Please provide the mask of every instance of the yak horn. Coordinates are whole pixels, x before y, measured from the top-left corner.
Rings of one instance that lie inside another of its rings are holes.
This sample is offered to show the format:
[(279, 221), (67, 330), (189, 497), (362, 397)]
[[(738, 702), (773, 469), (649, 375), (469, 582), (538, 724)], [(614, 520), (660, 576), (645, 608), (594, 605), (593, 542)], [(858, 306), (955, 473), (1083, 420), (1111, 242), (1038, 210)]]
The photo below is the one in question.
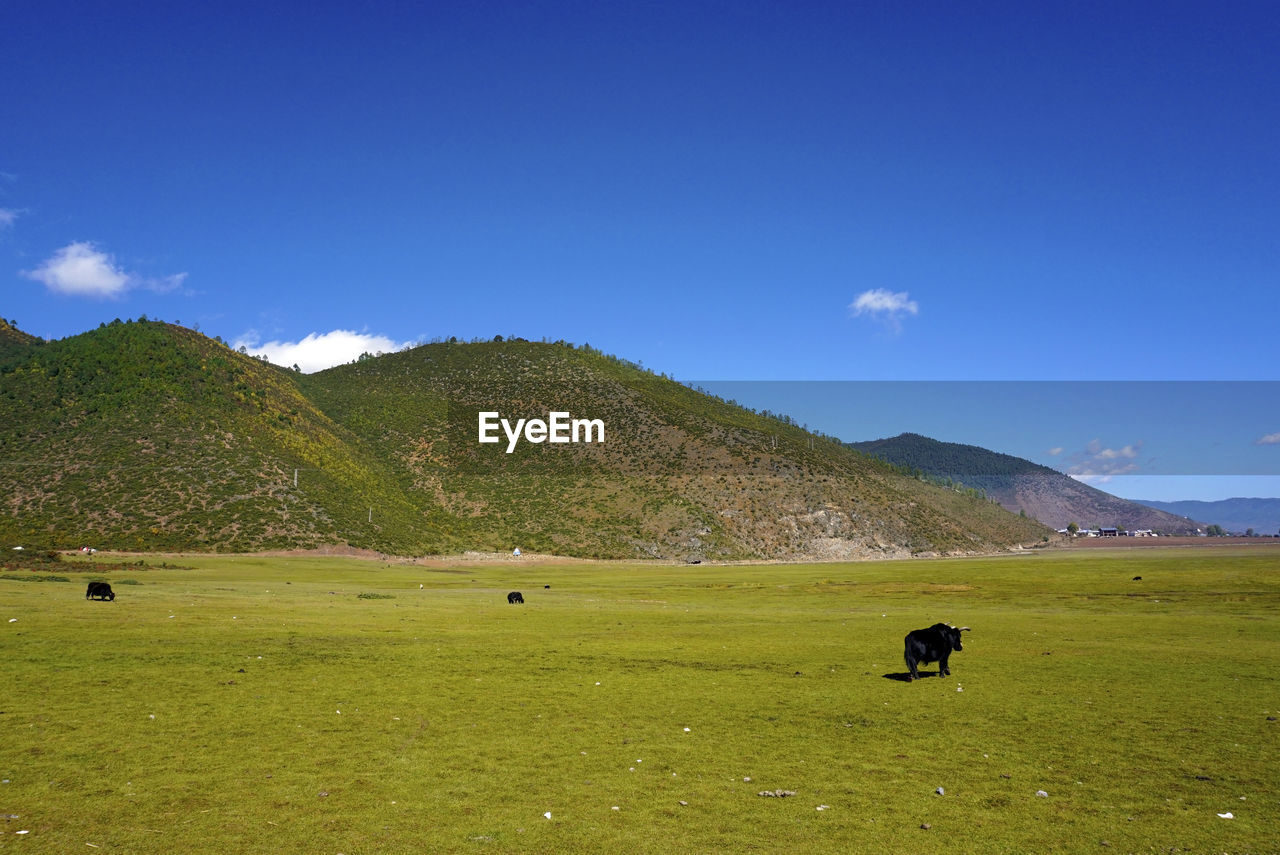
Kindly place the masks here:
[(961, 627), (957, 630), (962, 632), (965, 631), (970, 631), (970, 627)]

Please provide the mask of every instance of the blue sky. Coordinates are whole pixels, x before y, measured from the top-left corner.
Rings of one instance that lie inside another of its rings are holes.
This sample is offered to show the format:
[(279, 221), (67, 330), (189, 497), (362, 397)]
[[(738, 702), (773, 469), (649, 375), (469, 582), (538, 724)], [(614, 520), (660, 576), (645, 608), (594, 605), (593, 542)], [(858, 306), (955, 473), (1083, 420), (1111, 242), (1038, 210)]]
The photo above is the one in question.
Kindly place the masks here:
[[(993, 3), (565, 2), (180, 4), (9, 0), (0, 32), (0, 312), (30, 332), (53, 339), (140, 314), (181, 323), (305, 369), (434, 337), (511, 335), (585, 342), (682, 379), (773, 381), (1276, 381), (1275, 294), (1280, 272), (1280, 19), (1271, 3)], [(1111, 429), (1108, 407), (1086, 408), (1098, 420), (1059, 444), (1119, 449), (1153, 441), (1155, 419)], [(855, 424), (813, 424), (844, 436)], [(1254, 439), (1280, 432), (1275, 414)]]

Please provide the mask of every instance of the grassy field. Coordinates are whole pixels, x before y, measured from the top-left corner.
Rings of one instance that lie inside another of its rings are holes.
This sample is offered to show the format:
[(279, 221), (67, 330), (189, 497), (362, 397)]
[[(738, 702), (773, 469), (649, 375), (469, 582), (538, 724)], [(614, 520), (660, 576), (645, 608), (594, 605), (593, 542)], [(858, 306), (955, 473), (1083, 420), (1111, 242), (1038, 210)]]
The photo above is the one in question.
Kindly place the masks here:
[[(35, 852), (203, 853), (648, 852), (1278, 852), (1280, 840), (1280, 549), (1047, 553), (987, 559), (813, 565), (659, 566), (577, 563), (420, 566), (341, 558), (168, 557), (126, 569), (84, 574), (69, 561), (61, 580), (17, 581), (20, 571), (0, 572), (0, 849)], [(940, 620), (971, 626), (948, 678), (903, 682), (902, 635)], [(83, 600), (88, 578), (107, 578), (118, 594), (114, 603)], [(508, 606), (508, 590), (522, 590), (526, 605)]]

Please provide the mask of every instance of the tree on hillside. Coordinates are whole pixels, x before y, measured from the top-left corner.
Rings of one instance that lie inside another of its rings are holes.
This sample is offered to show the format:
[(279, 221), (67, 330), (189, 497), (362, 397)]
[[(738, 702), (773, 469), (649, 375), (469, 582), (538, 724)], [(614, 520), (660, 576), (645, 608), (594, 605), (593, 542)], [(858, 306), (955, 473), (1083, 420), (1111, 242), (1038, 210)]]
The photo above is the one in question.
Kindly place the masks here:
[(1075, 536), (1079, 532), (1080, 528), (1079, 524), (1075, 522), (1071, 522), (1066, 526), (1067, 530), (1070, 535)]

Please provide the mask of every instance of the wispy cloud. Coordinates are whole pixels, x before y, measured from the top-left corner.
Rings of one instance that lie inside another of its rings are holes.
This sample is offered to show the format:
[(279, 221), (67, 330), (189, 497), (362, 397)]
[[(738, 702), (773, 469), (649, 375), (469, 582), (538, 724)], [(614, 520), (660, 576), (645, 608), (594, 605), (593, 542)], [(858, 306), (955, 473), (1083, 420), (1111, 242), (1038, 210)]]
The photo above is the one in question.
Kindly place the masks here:
[(1047, 453), (1049, 456), (1056, 457), (1062, 454), (1065, 449), (1061, 446), (1048, 449)]
[(1070, 464), (1065, 471), (1069, 476), (1088, 483), (1105, 483), (1113, 477), (1137, 472), (1141, 467), (1139, 459), (1143, 445), (1142, 440), (1116, 448), (1104, 446), (1100, 440), (1094, 439), (1086, 445), (1085, 449), (1067, 457)]
[(1260, 445), (1280, 445), (1280, 432), (1270, 434), (1266, 435), (1256, 440), (1255, 444)]
[(892, 292), (886, 289), (870, 289), (858, 295), (848, 308), (853, 317), (866, 316), (883, 324), (890, 329), (896, 332), (901, 330), (902, 317), (909, 315), (913, 316), (919, 313), (919, 304), (911, 299), (907, 292)]
[(106, 299), (117, 298), (132, 288), (143, 288), (160, 293), (167, 293), (181, 288), (187, 277), (186, 272), (158, 278), (145, 277), (122, 268), (109, 253), (99, 250), (92, 242), (74, 242), (58, 250), (35, 269), (22, 271), (22, 276), (42, 283), (51, 291), (59, 294)]
[(20, 215), (19, 211), (12, 209), (8, 209), (0, 208), (0, 230), (11, 227)]
[(258, 335), (254, 332), (247, 333), (232, 344), (235, 349), (244, 348), (247, 354), (263, 356), (272, 363), (287, 367), (295, 365), (304, 373), (310, 373), (356, 360), (364, 353), (378, 354), (399, 351), (413, 342), (397, 342), (385, 336), (340, 329), (324, 333), (311, 333), (298, 342), (272, 341), (258, 344)]

